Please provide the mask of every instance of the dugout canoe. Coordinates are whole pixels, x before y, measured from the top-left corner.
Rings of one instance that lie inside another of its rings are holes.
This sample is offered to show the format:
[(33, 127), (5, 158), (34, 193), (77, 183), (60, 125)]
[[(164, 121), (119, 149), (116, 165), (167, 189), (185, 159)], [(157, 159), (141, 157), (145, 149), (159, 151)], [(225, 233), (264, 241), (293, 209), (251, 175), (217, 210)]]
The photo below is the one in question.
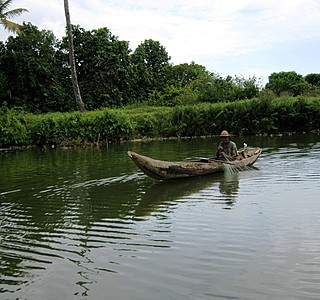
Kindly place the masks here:
[(219, 172), (223, 172), (226, 168), (226, 164), (232, 168), (240, 170), (246, 167), (251, 166), (255, 163), (261, 153), (261, 148), (247, 148), (247, 149), (240, 151), (237, 157), (234, 161), (229, 162), (213, 159), (206, 159), (179, 161), (174, 161), (176, 162), (157, 160), (128, 150), (128, 155), (133, 161), (144, 173), (153, 178), (160, 180), (184, 178), (207, 175)]

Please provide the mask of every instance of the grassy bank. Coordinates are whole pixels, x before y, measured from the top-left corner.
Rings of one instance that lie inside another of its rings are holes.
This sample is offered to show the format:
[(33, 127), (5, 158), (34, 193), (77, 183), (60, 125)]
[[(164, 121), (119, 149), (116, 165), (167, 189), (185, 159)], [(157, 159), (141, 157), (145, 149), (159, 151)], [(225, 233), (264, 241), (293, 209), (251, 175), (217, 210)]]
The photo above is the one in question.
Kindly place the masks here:
[(109, 142), (116, 142), (138, 138), (183, 137), (188, 137), (218, 134), (222, 129), (226, 129), (235, 134), (244, 134), (248, 135), (261, 134), (269, 134), (307, 132), (320, 129), (320, 97), (290, 97), (270, 98), (266, 95), (256, 99), (225, 103), (207, 104), (169, 108), (170, 107), (129, 107), (114, 110), (108, 109), (83, 113), (76, 112), (72, 113), (52, 113), (41, 115), (26, 114), (16, 110), (0, 109), (0, 147), (43, 145), (59, 145), (63, 146), (76, 145), (99, 144)]

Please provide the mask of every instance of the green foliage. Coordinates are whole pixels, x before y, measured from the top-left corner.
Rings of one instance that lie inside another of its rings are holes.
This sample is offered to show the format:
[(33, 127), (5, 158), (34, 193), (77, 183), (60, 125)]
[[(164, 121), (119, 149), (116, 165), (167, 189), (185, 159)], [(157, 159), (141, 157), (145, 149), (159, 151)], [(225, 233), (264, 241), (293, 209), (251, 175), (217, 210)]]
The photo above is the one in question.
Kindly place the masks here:
[(198, 87), (195, 83), (197, 80), (201, 81), (201, 78), (205, 78), (210, 77), (210, 73), (202, 66), (193, 62), (190, 64), (182, 64), (174, 66), (170, 65), (166, 66), (166, 80), (164, 84), (161, 89), (157, 89), (150, 93), (149, 92), (148, 101), (148, 105), (165, 106), (192, 105), (200, 102), (200, 93)]
[(218, 134), (221, 130), (226, 129), (236, 134), (245, 134), (249, 135), (306, 132), (320, 129), (320, 97), (276, 97), (268, 92), (261, 97), (248, 100), (241, 100), (232, 102), (206, 103), (191, 106), (163, 107), (157, 107), (141, 106), (115, 110), (107, 109), (83, 113), (76, 112), (72, 113), (52, 113), (41, 115), (24, 114), (16, 110), (9, 110), (5, 107), (1, 108), (0, 123), (0, 146), (53, 145), (81, 145), (103, 143), (113, 141), (129, 140), (133, 138), (174, 137), (188, 137)]
[(306, 83), (307, 82), (309, 83), (310, 87), (307, 94), (310, 96), (320, 96), (320, 73), (312, 73), (305, 76)]
[(132, 138), (132, 127), (127, 118), (122, 114), (118, 112), (114, 112), (108, 109), (104, 109), (101, 114), (96, 115), (93, 121), (94, 125), (98, 131), (101, 136), (101, 139), (107, 141), (113, 141), (128, 140)]
[[(226, 77), (207, 71), (205, 67), (192, 62), (173, 66), (170, 62), (170, 56), (160, 42), (149, 39), (141, 43), (132, 54), (127, 41), (121, 41), (106, 28), (88, 31), (78, 26), (73, 26), (73, 31), (78, 80), (83, 100), (86, 104), (88, 110), (107, 108), (117, 108), (140, 103), (161, 107), (196, 106), (202, 103), (224, 103), (224, 115), (227, 107), (233, 107), (231, 113), (241, 115), (244, 109), (229, 103), (260, 97), (260, 101), (271, 102), (278, 96), (320, 96), (320, 74), (309, 74), (304, 78), (295, 72), (283, 72), (271, 74), (267, 88), (262, 91), (260, 79), (254, 76), (247, 78), (242, 76)], [(26, 111), (36, 113), (59, 112), (71, 112), (76, 109), (70, 77), (67, 39), (57, 40), (51, 31), (41, 30), (29, 23), (24, 25), (22, 34), (15, 37), (10, 36), (5, 44), (0, 41), (0, 104), (12, 108), (22, 107)], [(148, 117), (139, 124), (143, 134), (151, 135), (155, 132), (160, 132), (160, 127), (153, 125), (153, 119)], [(267, 128), (268, 132), (274, 130), (274, 119), (269, 116), (264, 116), (253, 126)], [(42, 126), (55, 132), (55, 126), (61, 126), (52, 120)], [(45, 141), (57, 143), (65, 137), (58, 135), (51, 140), (37, 141), (41, 144)], [(84, 126), (91, 126), (90, 122), (83, 117), (73, 116), (75, 122), (79, 117)], [(191, 112), (184, 111), (182, 120), (195, 118)], [(241, 130), (250, 131), (250, 128), (242, 129), (238, 122), (234, 121), (232, 125)], [(177, 125), (178, 135), (188, 131)], [(221, 112), (217, 110), (217, 120), (208, 120), (216, 123), (221, 117)], [(161, 129), (162, 134), (169, 135), (173, 127), (169, 130)], [(189, 131), (196, 134), (196, 128)]]
[(298, 74), (293, 71), (289, 71), (291, 72), (286, 72), (272, 73), (269, 77), (269, 81), (266, 85), (266, 88), (271, 90), (272, 91), (278, 96), (286, 94), (290, 96), (296, 96), (301, 95), (309, 89), (309, 85), (302, 75)]
[(59, 122), (60, 121), (58, 116), (53, 114), (50, 114), (46, 115), (41, 118), (36, 118), (34, 124), (30, 124), (32, 140), (33, 144), (38, 145), (49, 145), (47, 144), (54, 145), (59, 144), (63, 141), (62, 140), (60, 129)]
[(202, 66), (193, 64), (192, 65), (185, 64), (181, 65), (175, 66), (169, 68), (170, 72), (168, 76), (168, 82), (173, 83), (160, 91), (149, 94), (149, 104), (164, 105), (169, 106), (197, 104), (204, 102), (212, 103), (223, 102), (227, 102), (244, 99), (250, 99), (259, 95), (261, 88), (261, 84), (257, 78), (253, 76), (247, 79), (242, 76), (237, 76), (234, 78), (228, 76), (224, 78), (218, 74), (214, 74), (207, 71)]
[(107, 109), (100, 111), (84, 113), (77, 112), (71, 113), (52, 113), (41, 115), (35, 115), (29, 114), (24, 117), (22, 114), (15, 111), (2, 109), (0, 120), (0, 146), (33, 145), (83, 145), (95, 143), (117, 142), (123, 140), (129, 140), (132, 138), (133, 130), (130, 122), (122, 113), (113, 111)]
[(255, 76), (249, 77), (250, 78), (246, 78), (243, 76), (234, 76), (236, 77), (232, 80), (238, 89), (237, 95), (236, 96), (236, 100), (247, 99), (251, 99), (255, 97), (258, 97), (262, 88), (261, 77), (260, 79)]
[(136, 119), (135, 131), (135, 135), (138, 137), (153, 137), (157, 136), (158, 132), (157, 123), (157, 119), (154, 115), (148, 114), (146, 114)]
[(11, 5), (13, 0), (1, 0), (0, 3), (0, 25), (2, 26), (9, 31), (17, 33), (20, 33), (21, 31), (22, 26), (12, 21), (12, 17), (20, 16), (23, 12), (27, 12), (29, 10), (22, 8), (16, 8), (12, 10), (8, 10)]
[(267, 100), (271, 101), (275, 99), (277, 97), (275, 93), (272, 91), (268, 89), (265, 89), (260, 92), (259, 97), (262, 100)]
[(212, 104), (208, 103), (204, 103), (192, 106), (187, 106), (175, 107), (164, 113), (158, 114), (154, 111), (151, 117), (149, 112), (147, 115), (142, 112), (134, 118), (136, 123), (135, 132), (135, 136), (155, 137), (159, 136), (164, 137), (172, 136), (177, 137), (188, 137), (217, 134), (226, 128), (236, 134), (245, 134), (249, 135), (306, 132), (320, 128), (320, 98), (310, 97), (287, 97), (275, 98), (271, 91), (263, 93), (264, 97), (225, 103), (221, 102)]
[(148, 95), (154, 91), (161, 91), (166, 84), (167, 73), (169, 70), (169, 63), (170, 57), (167, 52), (165, 48), (158, 41), (154, 41), (150, 39), (145, 41), (139, 45), (131, 56), (131, 60), (133, 65), (135, 74), (134, 81), (135, 91), (135, 95), (138, 99), (143, 100), (147, 99)]
[(6, 104), (5, 100), (4, 100), (7, 96), (7, 89), (8, 83), (7, 78), (3, 73), (1, 70), (1, 66), (0, 68), (0, 105)]
[[(73, 26), (73, 33), (75, 53), (77, 68), (78, 79), (82, 96), (88, 109), (94, 109), (102, 107), (115, 107), (125, 105), (132, 101), (132, 83), (133, 71), (130, 56), (130, 52), (128, 42), (124, 41), (120, 41), (106, 28), (101, 28), (97, 30), (86, 31), (78, 26)], [(68, 45), (65, 37), (60, 47), (60, 55), (62, 62), (65, 68), (66, 75), (68, 71), (68, 57), (66, 50)]]
[(195, 89), (199, 91), (199, 102), (208, 102), (212, 103), (221, 102), (233, 101), (235, 97), (235, 87), (230, 76), (225, 79), (221, 76), (217, 74), (208, 74), (205, 76), (203, 76), (192, 83), (192, 85)]
[(22, 146), (28, 144), (28, 134), (26, 126), (26, 121), (22, 114), (16, 111), (10, 110), (3, 106), (0, 110), (0, 146)]
[(194, 89), (189, 85), (184, 88), (181, 88), (180, 93), (177, 95), (172, 99), (163, 105), (173, 104), (169, 106), (174, 106), (191, 105), (195, 105), (200, 103), (199, 95), (199, 91), (198, 91)]
[(208, 115), (206, 113), (206, 106), (202, 106), (191, 106), (177, 107), (173, 110), (172, 119), (173, 129), (176, 135), (180, 137), (183, 136), (197, 136), (209, 134), (212, 132), (207, 132), (207, 119)]
[(6, 96), (7, 92), (8, 81), (6, 76), (3, 70), (4, 70), (4, 62), (5, 46), (1, 40), (0, 42), (0, 107), (2, 103), (3, 103)]
[(312, 85), (315, 86), (320, 87), (320, 73), (312, 73), (310, 74), (309, 74), (304, 77), (306, 81), (307, 82)]
[(192, 62), (189, 64), (186, 63), (173, 66), (172, 66), (168, 70), (167, 79), (169, 83), (175, 86), (185, 87), (186, 86), (195, 80), (199, 78), (204, 74), (208, 73), (205, 68), (204, 66)]
[(170, 107), (180, 105), (193, 104), (193, 101), (187, 101), (188, 99), (183, 97), (185, 97), (184, 93), (186, 89), (172, 85), (171, 85), (164, 87), (162, 92), (155, 90), (149, 94), (148, 100), (148, 104), (150, 105), (159, 106), (168, 106)]
[(30, 24), (24, 24), (22, 34), (16, 37), (9, 37), (6, 43), (6, 48), (1, 58), (2, 73), (7, 79), (5, 84), (8, 92), (4, 99), (8, 104), (9, 107), (20, 106), (31, 112), (45, 112), (61, 110), (64, 111), (73, 108), (69, 101), (68, 92), (61, 80), (60, 71), (61, 67), (55, 56), (56, 48), (56, 40), (52, 32), (44, 30), (40, 31), (34, 26)]

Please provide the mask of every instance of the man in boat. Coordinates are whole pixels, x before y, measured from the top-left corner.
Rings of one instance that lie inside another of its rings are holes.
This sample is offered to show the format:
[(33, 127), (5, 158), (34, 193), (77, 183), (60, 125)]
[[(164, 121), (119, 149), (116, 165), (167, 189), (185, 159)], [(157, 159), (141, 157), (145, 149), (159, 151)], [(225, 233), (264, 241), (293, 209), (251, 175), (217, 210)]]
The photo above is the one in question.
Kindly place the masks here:
[(232, 141), (229, 140), (230, 135), (229, 134), (226, 130), (223, 130), (220, 135), (221, 141), (218, 147), (216, 155), (217, 155), (217, 159), (230, 160), (234, 160), (238, 154), (236, 144)]

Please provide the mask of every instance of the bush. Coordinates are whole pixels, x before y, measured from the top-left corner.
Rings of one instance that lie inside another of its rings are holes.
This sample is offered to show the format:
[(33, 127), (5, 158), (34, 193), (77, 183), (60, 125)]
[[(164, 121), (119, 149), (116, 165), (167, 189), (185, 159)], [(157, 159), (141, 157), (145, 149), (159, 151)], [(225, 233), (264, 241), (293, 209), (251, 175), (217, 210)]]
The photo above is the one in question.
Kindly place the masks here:
[(155, 116), (154, 115), (146, 114), (148, 115), (143, 115), (140, 117), (136, 119), (135, 131), (135, 135), (137, 136), (146, 137), (153, 137), (158, 135), (157, 124), (157, 120)]
[(275, 97), (271, 92), (263, 92), (260, 97), (249, 100), (243, 100), (225, 103), (205, 103), (189, 106), (180, 106), (172, 108), (166, 107), (152, 107), (148, 106), (128, 108), (115, 110), (108, 109), (83, 113), (76, 112), (72, 113), (54, 113), (42, 115), (25, 114), (16, 110), (1, 109), (0, 122), (0, 146), (50, 145), (62, 145), (68, 144), (84, 145), (82, 144), (127, 140), (134, 138), (209, 136), (219, 134), (223, 128), (235, 134), (244, 134), (248, 135), (305, 132), (320, 129), (320, 97)]
[(36, 118), (34, 124), (30, 124), (31, 126), (30, 130), (31, 132), (31, 137), (33, 144), (38, 145), (56, 144), (60, 144), (62, 140), (60, 132), (60, 128), (57, 115), (52, 114), (48, 114), (46, 115), (45, 115), (41, 118)]
[(62, 144), (67, 145), (76, 145), (115, 141), (127, 140), (131, 139), (133, 134), (132, 127), (127, 118), (118, 112), (116, 112), (106, 109), (107, 110), (83, 113), (78, 112), (70, 113), (58, 113), (41, 115), (37, 116), (33, 115), (30, 118), (30, 137), (33, 145), (58, 145)]
[(133, 130), (131, 125), (128, 119), (122, 114), (118, 112), (115, 112), (109, 109), (105, 109), (100, 113), (96, 114), (93, 121), (94, 122), (94, 126), (96, 133), (100, 134), (100, 138), (106, 142), (110, 141), (114, 141), (127, 140), (131, 139), (133, 134)]
[(5, 107), (0, 110), (0, 147), (15, 146), (22, 146), (28, 144), (28, 134), (26, 126), (26, 121), (21, 113), (14, 110), (9, 110)]

